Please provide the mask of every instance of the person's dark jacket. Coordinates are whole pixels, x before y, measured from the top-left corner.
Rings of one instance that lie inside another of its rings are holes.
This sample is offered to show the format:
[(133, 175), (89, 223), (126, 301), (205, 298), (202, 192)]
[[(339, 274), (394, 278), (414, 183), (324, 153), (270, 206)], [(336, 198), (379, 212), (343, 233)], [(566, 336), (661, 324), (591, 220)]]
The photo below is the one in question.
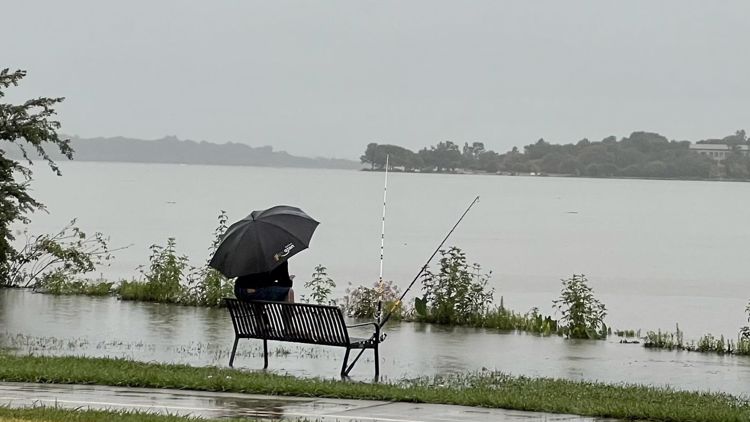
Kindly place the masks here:
[(272, 286), (281, 287), (292, 287), (292, 281), (288, 272), (288, 264), (286, 260), (283, 263), (269, 272), (258, 273), (241, 276), (236, 279), (235, 285), (240, 288), (246, 288), (255, 289)]

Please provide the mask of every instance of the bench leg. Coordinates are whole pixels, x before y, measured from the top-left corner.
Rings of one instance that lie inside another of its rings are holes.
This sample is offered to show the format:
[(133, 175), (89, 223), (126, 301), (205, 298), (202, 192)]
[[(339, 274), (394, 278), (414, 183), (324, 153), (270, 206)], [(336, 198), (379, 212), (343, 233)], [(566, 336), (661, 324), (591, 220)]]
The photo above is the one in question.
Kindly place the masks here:
[(264, 352), (264, 369), (267, 369), (268, 365), (268, 355), (267, 340), (265, 339), (263, 340)]
[(346, 369), (347, 368), (348, 360), (351, 348), (347, 348), (346, 351), (341, 371), (341, 374), (342, 378), (347, 376), (348, 372)]
[[(367, 349), (363, 348), (358, 350), (360, 351), (359, 352), (355, 357), (352, 362), (343, 372), (343, 376), (348, 376), (349, 372), (352, 370), (356, 363), (363, 354)], [(348, 351), (347, 349), (347, 359), (348, 357), (349, 349)], [(346, 366), (346, 361), (345, 364)]]
[(234, 343), (230, 357), (229, 366), (231, 368), (233, 368), (233, 363), (235, 356), (236, 351), (238, 343), (239, 337), (235, 337)]

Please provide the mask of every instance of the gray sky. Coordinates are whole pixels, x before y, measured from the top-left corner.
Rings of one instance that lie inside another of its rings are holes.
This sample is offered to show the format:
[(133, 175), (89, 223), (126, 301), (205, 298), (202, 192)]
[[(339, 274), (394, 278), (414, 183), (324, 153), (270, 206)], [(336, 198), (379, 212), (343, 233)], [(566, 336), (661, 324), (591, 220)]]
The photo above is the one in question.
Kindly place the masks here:
[(221, 143), (231, 140), (256, 146), (267, 145), (299, 155), (358, 158), (368, 142), (395, 143), (415, 150), (442, 141), (484, 141), (487, 147), (500, 152), (544, 138), (552, 142), (573, 142), (585, 137), (596, 141), (608, 135), (625, 136), (636, 129), (660, 132), (671, 139), (695, 140), (729, 134), (740, 128), (750, 129), (750, 47), (750, 2), (742, 1), (444, 1), (132, 1), (122, 2), (82, 1), (5, 1), (2, 7), (0, 66), (29, 70), (25, 84), (11, 91), (10, 100), (39, 95), (68, 97), (60, 112), (64, 132), (86, 137), (119, 135), (150, 139), (169, 135)]

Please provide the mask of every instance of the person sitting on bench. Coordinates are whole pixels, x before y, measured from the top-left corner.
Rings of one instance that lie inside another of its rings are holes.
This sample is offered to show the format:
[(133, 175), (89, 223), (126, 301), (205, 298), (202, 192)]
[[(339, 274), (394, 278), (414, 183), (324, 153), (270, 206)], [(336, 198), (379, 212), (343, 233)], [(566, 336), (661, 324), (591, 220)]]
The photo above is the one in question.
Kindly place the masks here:
[(292, 289), (293, 280), (294, 276), (290, 276), (288, 272), (288, 261), (284, 262), (269, 272), (265, 272), (246, 275), (236, 278), (234, 288), (235, 295), (240, 301), (262, 300), (260, 301), (294, 302), (294, 293)]

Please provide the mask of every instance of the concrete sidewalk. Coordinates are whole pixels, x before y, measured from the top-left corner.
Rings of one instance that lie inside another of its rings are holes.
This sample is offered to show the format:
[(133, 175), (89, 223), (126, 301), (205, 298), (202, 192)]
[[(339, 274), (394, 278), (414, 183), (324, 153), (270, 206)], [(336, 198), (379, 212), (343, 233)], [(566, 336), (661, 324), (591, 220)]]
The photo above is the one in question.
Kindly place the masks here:
[(446, 405), (420, 404), (362, 400), (348, 400), (273, 396), (160, 389), (127, 388), (99, 386), (34, 384), (30, 383), (0, 383), (0, 406), (24, 407), (37, 405), (81, 408), (143, 411), (196, 416), (207, 418), (245, 417), (269, 420), (296, 420), (303, 419), (325, 421), (441, 422), (452, 421), (566, 421), (612, 421), (612, 419), (603, 419), (566, 415)]

